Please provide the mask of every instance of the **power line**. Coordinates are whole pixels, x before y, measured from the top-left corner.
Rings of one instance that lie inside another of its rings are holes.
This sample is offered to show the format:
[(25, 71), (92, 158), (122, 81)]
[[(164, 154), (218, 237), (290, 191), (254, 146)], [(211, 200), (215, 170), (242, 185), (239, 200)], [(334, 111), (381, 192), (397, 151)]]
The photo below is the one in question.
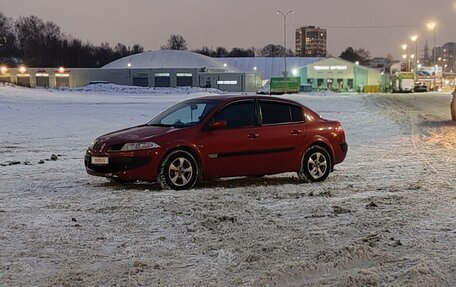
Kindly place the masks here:
[(408, 28), (416, 28), (422, 26), (420, 25), (380, 25), (378, 26), (321, 26), (322, 28), (339, 29), (389, 29)]

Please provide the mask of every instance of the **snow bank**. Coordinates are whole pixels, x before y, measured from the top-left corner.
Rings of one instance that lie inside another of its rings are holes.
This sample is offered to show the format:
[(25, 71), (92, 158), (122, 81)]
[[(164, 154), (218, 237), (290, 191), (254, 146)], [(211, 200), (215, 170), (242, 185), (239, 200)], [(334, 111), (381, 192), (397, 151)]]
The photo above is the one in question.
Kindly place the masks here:
[(224, 92), (216, 89), (212, 89), (193, 87), (164, 88), (148, 87), (142, 87), (121, 85), (109, 83), (98, 83), (96, 84), (91, 84), (84, 87), (72, 88), (61, 88), (62, 91), (78, 92), (91, 93), (105, 93), (122, 95), (135, 94), (165, 95), (172, 94), (182, 94), (203, 93), (220, 94)]

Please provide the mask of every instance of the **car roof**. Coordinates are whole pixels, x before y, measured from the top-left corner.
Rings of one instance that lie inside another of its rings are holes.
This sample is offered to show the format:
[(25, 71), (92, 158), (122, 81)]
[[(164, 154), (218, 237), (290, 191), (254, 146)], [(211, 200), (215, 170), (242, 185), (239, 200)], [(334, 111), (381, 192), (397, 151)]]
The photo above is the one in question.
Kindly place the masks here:
[(295, 104), (302, 106), (301, 104), (295, 101), (288, 99), (278, 97), (270, 96), (248, 95), (218, 95), (216, 96), (208, 96), (190, 99), (188, 100), (200, 100), (202, 99), (207, 100), (211, 100), (223, 102), (231, 102), (241, 100), (251, 99), (268, 100), (275, 100), (288, 103)]

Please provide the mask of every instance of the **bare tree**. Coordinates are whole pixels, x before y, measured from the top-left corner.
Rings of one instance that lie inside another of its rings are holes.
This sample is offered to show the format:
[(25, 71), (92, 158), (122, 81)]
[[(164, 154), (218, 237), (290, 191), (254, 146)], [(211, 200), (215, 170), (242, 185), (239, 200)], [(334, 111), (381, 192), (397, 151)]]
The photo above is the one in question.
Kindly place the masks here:
[(131, 54), (135, 54), (144, 52), (144, 47), (142, 47), (142, 46), (138, 44), (134, 44), (131, 51)]
[(339, 56), (340, 58), (355, 63), (353, 62), (358, 62), (362, 65), (367, 65), (369, 61), (370, 56), (370, 52), (367, 50), (363, 48), (355, 49), (352, 47), (347, 47)]
[(167, 45), (161, 46), (161, 49), (164, 50), (187, 50), (187, 43), (183, 36), (175, 34), (172, 34), (169, 38), (167, 42)]
[(227, 57), (229, 52), (227, 50), (225, 47), (217, 47), (216, 50), (216, 57)]
[(261, 49), (260, 55), (264, 57), (278, 57), (283, 56), (283, 55), (285, 52), (285, 48), (281, 45), (268, 44), (268, 45)]
[(13, 22), (11, 18), (6, 18), (0, 11), (0, 62), (7, 63), (12, 63), (15, 57), (19, 56), (19, 49), (17, 48), (15, 35), (13, 31)]
[(230, 57), (255, 57), (255, 52), (251, 49), (244, 49), (236, 47), (234, 47), (228, 54), (227, 56)]
[(200, 49), (193, 50), (194, 53), (196, 53), (211, 57), (215, 57), (216, 55), (216, 51), (215, 51), (211, 49), (206, 46), (204, 46)]

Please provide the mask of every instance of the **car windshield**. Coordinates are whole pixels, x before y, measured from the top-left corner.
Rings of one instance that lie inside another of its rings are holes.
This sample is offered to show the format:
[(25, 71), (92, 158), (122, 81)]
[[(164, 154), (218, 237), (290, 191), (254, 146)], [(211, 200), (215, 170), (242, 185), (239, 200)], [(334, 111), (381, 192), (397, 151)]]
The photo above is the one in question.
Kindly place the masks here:
[(193, 126), (199, 124), (202, 119), (214, 108), (217, 102), (213, 100), (193, 100), (179, 103), (169, 108), (152, 119), (147, 125), (164, 126), (180, 127), (184, 127)]

